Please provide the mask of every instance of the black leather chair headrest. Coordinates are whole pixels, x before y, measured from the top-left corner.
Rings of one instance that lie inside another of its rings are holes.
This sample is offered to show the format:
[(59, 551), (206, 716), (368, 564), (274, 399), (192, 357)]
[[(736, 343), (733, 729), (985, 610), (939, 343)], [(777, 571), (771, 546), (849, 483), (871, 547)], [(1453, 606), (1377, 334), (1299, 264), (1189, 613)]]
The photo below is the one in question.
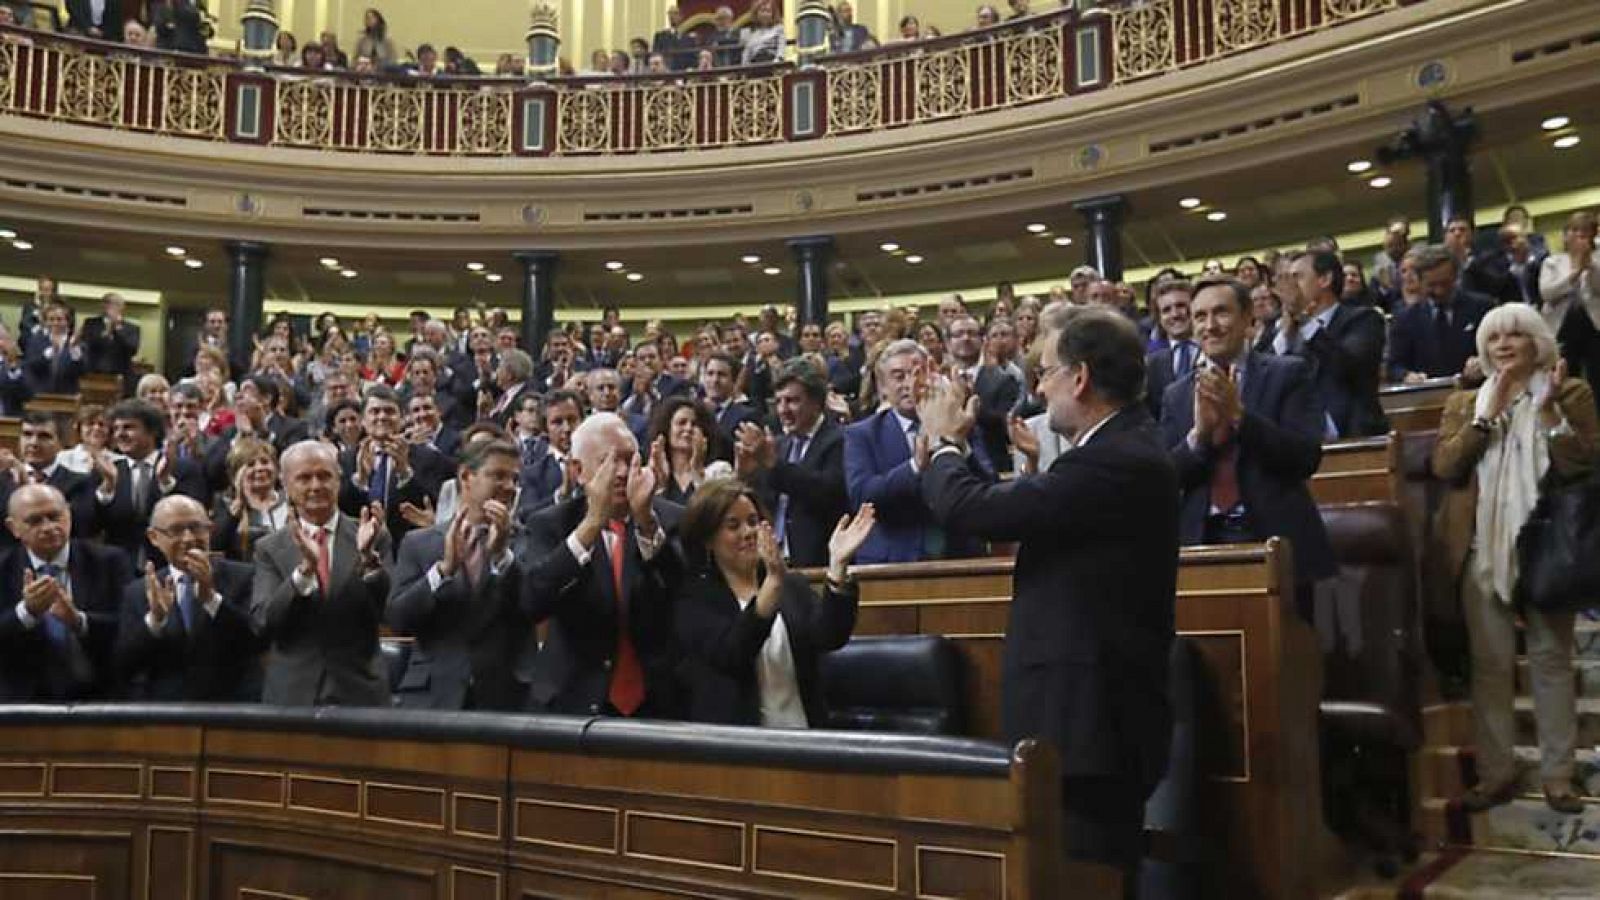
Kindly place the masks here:
[(1383, 502), (1322, 505), (1319, 509), (1336, 557), (1341, 565), (1392, 565), (1406, 563), (1410, 560), (1408, 530), (1403, 514), (1397, 504)]

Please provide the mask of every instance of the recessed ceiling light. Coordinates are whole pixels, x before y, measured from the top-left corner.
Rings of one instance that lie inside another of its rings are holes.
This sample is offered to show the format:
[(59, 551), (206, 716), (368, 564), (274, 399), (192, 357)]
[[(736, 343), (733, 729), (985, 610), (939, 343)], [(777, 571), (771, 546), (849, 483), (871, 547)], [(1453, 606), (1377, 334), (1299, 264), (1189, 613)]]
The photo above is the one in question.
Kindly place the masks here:
[(900, 250), (900, 244), (893, 242), (886, 242), (879, 245), (882, 252), (890, 253), (894, 253)]
[(620, 271), (624, 268), (624, 263), (620, 261), (609, 261), (605, 263), (605, 268), (609, 271), (615, 272)]
[(1200, 206), (1202, 201), (1196, 197), (1187, 197), (1179, 200), (1179, 206), (1185, 209), (1194, 209)]
[(1026, 226), (1028, 232), (1035, 234), (1039, 234), (1048, 230), (1048, 226), (1042, 223), (1033, 223)]
[(489, 273), (484, 276), (486, 281), (493, 283), (499, 283), (503, 280), (503, 276), (497, 273)]
[(165, 248), (165, 252), (169, 255), (175, 257), (182, 257), (186, 255), (186, 251), (183, 247), (174, 245)]
[(191, 269), (198, 269), (203, 267), (203, 262), (198, 259), (189, 258), (184, 260), (184, 265)]
[(30, 242), (25, 240), (14, 240), (12, 245), (16, 250), (23, 251), (27, 251), (33, 249), (34, 245)]
[(748, 265), (754, 265), (761, 262), (761, 256), (750, 254), (741, 256), (741, 262)]
[(1226, 221), (1227, 215), (1225, 211), (1217, 210), (1207, 213), (1206, 217), (1209, 221), (1216, 222)]
[(641, 281), (645, 278), (641, 273), (635, 272), (631, 272), (626, 275), (627, 280), (631, 282), (637, 282)]
[(341, 270), (340, 275), (347, 279), (355, 278), (359, 274), (354, 270), (349, 268)]
[(0, 239), (7, 240), (11, 240), (17, 238), (17, 232), (12, 229), (7, 228), (3, 229), (0, 229)]
[(905, 261), (909, 264), (916, 265), (922, 263), (924, 260), (924, 256), (912, 254), (905, 257)]
[(774, 266), (768, 266), (763, 269), (764, 274), (771, 276), (781, 274), (781, 268)]
[(1056, 246), (1063, 247), (1070, 246), (1073, 242), (1072, 238), (1064, 236), (1059, 236), (1054, 238), (1053, 242)]
[(339, 260), (337, 258), (327, 257), (319, 259), (322, 266), (329, 268), (338, 268), (340, 264)]
[(1559, 138), (1553, 141), (1553, 146), (1557, 149), (1568, 149), (1578, 145), (1581, 141), (1579, 136), (1575, 135), (1568, 135)]
[(467, 270), (473, 272), (482, 272), (486, 266), (480, 262), (469, 262), (465, 265)]
[(1558, 130), (1567, 127), (1570, 123), (1570, 117), (1563, 115), (1558, 115), (1547, 118), (1541, 122), (1541, 128), (1548, 131)]
[(1372, 179), (1368, 182), (1369, 186), (1376, 189), (1382, 189), (1392, 185), (1392, 179), (1388, 176), (1379, 176)]
[(1371, 169), (1373, 164), (1370, 161), (1364, 160), (1354, 160), (1347, 164), (1347, 171), (1358, 174), (1363, 173)]

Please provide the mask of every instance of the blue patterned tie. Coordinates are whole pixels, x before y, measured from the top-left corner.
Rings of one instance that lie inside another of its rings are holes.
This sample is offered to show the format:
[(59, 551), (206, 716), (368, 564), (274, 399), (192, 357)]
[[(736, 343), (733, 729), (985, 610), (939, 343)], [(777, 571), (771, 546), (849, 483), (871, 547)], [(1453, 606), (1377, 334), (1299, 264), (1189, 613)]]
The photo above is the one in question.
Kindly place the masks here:
[[(787, 514), (791, 496), (785, 493), (779, 496), (775, 518), (775, 537), (787, 556), (788, 551), (787, 540)], [(793, 434), (786, 460), (789, 464), (797, 464), (802, 460), (809, 440), (806, 436)]]
[(386, 504), (386, 493), (388, 485), (388, 455), (380, 452), (376, 457), (368, 491), (369, 501), (381, 504)]
[(194, 606), (195, 604), (193, 583), (187, 578), (181, 576), (175, 579), (176, 585), (177, 603), (183, 625), (186, 633), (193, 635)]
[[(68, 645), (71, 636), (67, 625), (47, 610), (42, 617), (42, 625), (46, 637), (55, 648), (65, 649)], [(37, 570), (40, 576), (61, 581), (62, 568), (53, 564), (48, 564)]]

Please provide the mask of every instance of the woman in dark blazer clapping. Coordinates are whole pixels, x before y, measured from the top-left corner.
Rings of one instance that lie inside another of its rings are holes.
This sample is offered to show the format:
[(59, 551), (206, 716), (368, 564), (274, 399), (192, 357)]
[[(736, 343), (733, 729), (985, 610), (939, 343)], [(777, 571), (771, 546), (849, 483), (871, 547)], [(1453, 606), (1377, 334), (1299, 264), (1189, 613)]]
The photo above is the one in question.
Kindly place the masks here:
[(690, 693), (690, 718), (700, 722), (803, 729), (821, 720), (823, 713), (818, 674), (819, 656), (843, 645), (850, 637), (856, 619), (857, 595), (845, 569), (874, 526), (874, 507), (865, 504), (854, 519), (843, 517), (830, 538), (827, 587), (819, 598), (803, 576), (785, 571), (779, 539), (764, 516), (755, 492), (734, 478), (709, 480), (695, 493), (679, 525), (690, 569), (676, 603), (677, 632), (684, 652), (684, 681)]

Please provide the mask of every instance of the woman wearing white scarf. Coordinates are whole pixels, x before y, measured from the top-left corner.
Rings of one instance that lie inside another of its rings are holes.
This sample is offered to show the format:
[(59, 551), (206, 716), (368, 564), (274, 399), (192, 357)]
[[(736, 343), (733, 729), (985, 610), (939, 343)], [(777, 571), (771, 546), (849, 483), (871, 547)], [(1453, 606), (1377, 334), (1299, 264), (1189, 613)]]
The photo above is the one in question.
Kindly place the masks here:
[(1479, 784), (1460, 799), (1464, 808), (1474, 813), (1511, 800), (1518, 791), (1514, 710), (1517, 616), (1524, 618), (1541, 760), (1541, 777), (1547, 803), (1558, 812), (1575, 813), (1584, 809), (1572, 786), (1576, 732), (1572, 663), (1574, 615), (1517, 610), (1510, 604), (1517, 577), (1514, 541), (1538, 499), (1542, 479), (1551, 472), (1560, 483), (1583, 476), (1594, 467), (1600, 440), (1593, 395), (1584, 381), (1567, 378), (1549, 326), (1534, 308), (1515, 302), (1489, 312), (1477, 329), (1478, 358), (1488, 379), (1478, 391), (1459, 391), (1448, 399), (1432, 461), (1434, 473), (1453, 487), (1442, 502), (1429, 556), (1428, 589), (1448, 591), (1461, 602), (1470, 637), (1473, 705)]

